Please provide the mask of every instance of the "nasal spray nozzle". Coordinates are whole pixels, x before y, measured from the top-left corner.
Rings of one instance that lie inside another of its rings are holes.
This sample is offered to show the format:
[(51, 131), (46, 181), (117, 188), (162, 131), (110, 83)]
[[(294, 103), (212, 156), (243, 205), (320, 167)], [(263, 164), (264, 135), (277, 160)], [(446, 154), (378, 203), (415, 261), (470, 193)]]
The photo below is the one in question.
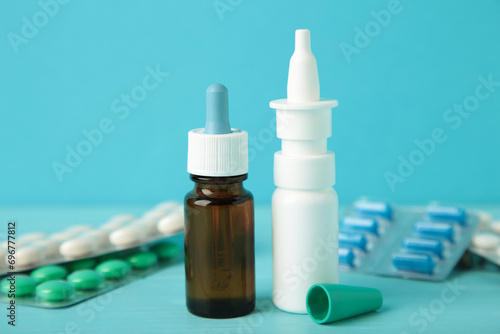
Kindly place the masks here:
[(305, 29), (301, 29), (295, 31), (295, 50), (290, 60), (287, 89), (287, 100), (290, 102), (312, 102), (320, 100), (320, 89), (317, 65), (316, 60), (311, 50), (310, 31)]

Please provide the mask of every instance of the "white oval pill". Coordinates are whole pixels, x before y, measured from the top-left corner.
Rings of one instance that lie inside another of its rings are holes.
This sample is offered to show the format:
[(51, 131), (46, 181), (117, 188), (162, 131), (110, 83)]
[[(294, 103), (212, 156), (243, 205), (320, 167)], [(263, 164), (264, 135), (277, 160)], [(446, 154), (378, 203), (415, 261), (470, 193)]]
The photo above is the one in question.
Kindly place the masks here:
[(483, 211), (479, 211), (477, 212), (477, 216), (479, 219), (479, 226), (482, 227), (487, 227), (490, 222), (491, 222), (492, 218), (492, 216), (488, 213)]
[(491, 230), (496, 233), (499, 234), (500, 234), (500, 221), (496, 221), (490, 224), (490, 226)]
[(94, 227), (91, 225), (75, 225), (70, 227), (65, 230), (67, 232), (73, 232), (78, 234), (79, 233), (90, 230)]
[(110, 238), (110, 243), (118, 247), (128, 247), (138, 245), (144, 242), (147, 238), (147, 230), (144, 226), (137, 224), (139, 225), (131, 225), (123, 227), (111, 233)]
[(19, 241), (28, 242), (29, 242), (42, 239), (46, 237), (45, 233), (39, 232), (33, 232), (35, 233), (30, 233), (21, 235), (18, 239)]
[(105, 223), (101, 225), (101, 229), (102, 228), (109, 230), (114, 230), (120, 227), (134, 219), (135, 219), (135, 216), (131, 214), (122, 214), (111, 217), (106, 223)]
[(40, 266), (45, 264), (47, 255), (47, 248), (42, 246), (26, 245), (16, 250), (15, 257), (15, 267), (21, 268), (31, 266)]
[(133, 214), (127, 213), (125, 214), (120, 214), (112, 216), (109, 220), (124, 221), (129, 221), (134, 219), (137, 217)]
[(100, 228), (105, 229), (111, 231), (121, 227), (127, 223), (127, 221), (108, 221), (100, 226)]
[(47, 248), (47, 257), (52, 258), (56, 258), (60, 256), (59, 249), (61, 242), (60, 240), (54, 239), (45, 239), (41, 240), (37, 240), (32, 243), (34, 245), (38, 245), (43, 246)]
[(152, 210), (147, 212), (140, 218), (147, 219), (154, 219), (158, 220), (168, 214), (168, 211), (160, 210)]
[(479, 248), (486, 249), (493, 249), (497, 247), (500, 243), (500, 237), (497, 236), (492, 234), (486, 233), (481, 233), (474, 236), (472, 242), (474, 246)]
[(165, 235), (169, 235), (180, 232), (183, 230), (184, 226), (184, 216), (183, 212), (177, 212), (172, 214), (171, 214), (161, 219), (158, 223), (157, 227), (160, 232)]
[(6, 257), (7, 253), (8, 252), (4, 249), (0, 249), (0, 269), (7, 267)]
[(59, 251), (64, 257), (71, 258), (78, 258), (88, 256), (94, 254), (98, 249), (98, 239), (90, 236), (80, 237), (68, 240), (61, 244)]
[(154, 207), (153, 211), (158, 211), (156, 210), (165, 211), (169, 211), (177, 209), (181, 206), (181, 204), (177, 202), (170, 201), (166, 202), (160, 203)]
[(70, 239), (74, 237), (78, 234), (78, 232), (68, 231), (61, 231), (63, 232), (56, 233), (49, 236), (50, 239), (54, 239), (59, 240), (62, 242), (63, 242)]
[(155, 219), (142, 218), (129, 223), (132, 225), (141, 225), (147, 230), (147, 234), (150, 236), (154, 236), (159, 234), (159, 232), (157, 228), (157, 220)]
[(28, 242), (15, 239), (11, 239), (9, 243), (9, 241), (5, 241), (1, 243), (0, 244), (0, 249), (8, 249), (9, 246), (16, 248), (16, 249), (23, 246), (28, 244)]
[(100, 247), (105, 248), (109, 247), (109, 237), (110, 231), (105, 229), (96, 229), (85, 232), (81, 235), (82, 237), (89, 236), (97, 239)]

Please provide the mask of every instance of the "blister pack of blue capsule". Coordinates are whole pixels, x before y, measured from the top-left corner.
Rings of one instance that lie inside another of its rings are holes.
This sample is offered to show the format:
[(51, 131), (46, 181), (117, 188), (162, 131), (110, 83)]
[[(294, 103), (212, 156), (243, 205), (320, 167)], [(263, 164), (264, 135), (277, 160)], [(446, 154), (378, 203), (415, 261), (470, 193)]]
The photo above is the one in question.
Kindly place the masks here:
[(340, 219), (339, 234), (339, 263), (341, 269), (369, 274), (414, 279), (439, 281), (446, 279), (467, 249), (480, 222), (480, 214), (463, 208), (441, 204), (434, 202), (426, 206), (396, 206), (387, 202), (362, 198), (354, 203)]

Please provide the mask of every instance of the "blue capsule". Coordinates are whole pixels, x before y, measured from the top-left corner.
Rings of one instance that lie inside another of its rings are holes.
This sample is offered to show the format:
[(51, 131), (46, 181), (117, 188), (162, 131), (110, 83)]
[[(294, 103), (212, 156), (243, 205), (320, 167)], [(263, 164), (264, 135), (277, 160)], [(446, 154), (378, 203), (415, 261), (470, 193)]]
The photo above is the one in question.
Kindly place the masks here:
[(338, 236), (339, 244), (341, 246), (354, 247), (362, 250), (365, 251), (367, 250), (367, 239), (364, 234), (358, 233), (352, 233), (340, 232)]
[(427, 222), (424, 221), (420, 222), (416, 222), (414, 225), (414, 232), (420, 235), (428, 236), (437, 237), (443, 238), (451, 242), (454, 242), (454, 231), (453, 226), (447, 223)]
[(339, 255), (339, 264), (345, 266), (354, 267), (355, 255), (352, 249), (349, 248), (339, 247), (338, 251)]
[(355, 211), (361, 214), (374, 215), (383, 217), (390, 220), (392, 217), (392, 208), (389, 204), (384, 202), (366, 201), (357, 201), (354, 206)]
[(435, 267), (435, 263), (430, 255), (422, 254), (402, 253), (398, 253), (393, 255), (392, 262), (394, 266), (397, 270), (409, 272), (414, 272), (432, 275)]
[(409, 237), (402, 240), (402, 247), (406, 249), (416, 251), (429, 252), (441, 258), (443, 257), (443, 245), (441, 241), (432, 239), (418, 238)]
[(375, 219), (371, 218), (359, 217), (348, 216), (343, 219), (341, 223), (342, 227), (344, 227), (353, 230), (371, 233), (372, 234), (378, 235), (378, 223)]
[(461, 225), (465, 225), (467, 216), (465, 210), (457, 207), (447, 206), (434, 206), (427, 209), (427, 214), (430, 219), (440, 220), (453, 221), (458, 223)]

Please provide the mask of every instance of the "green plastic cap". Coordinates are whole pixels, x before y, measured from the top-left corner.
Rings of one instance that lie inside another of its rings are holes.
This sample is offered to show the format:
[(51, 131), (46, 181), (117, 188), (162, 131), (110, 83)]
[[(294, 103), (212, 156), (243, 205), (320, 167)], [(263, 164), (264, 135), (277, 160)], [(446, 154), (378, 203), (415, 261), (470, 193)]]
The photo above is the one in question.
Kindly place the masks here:
[(382, 306), (383, 300), (381, 292), (379, 290), (372, 288), (351, 286), (335, 284), (315, 284), (309, 290), (306, 299), (306, 303), (308, 314), (314, 322), (321, 324), (340, 320), (376, 310)]

